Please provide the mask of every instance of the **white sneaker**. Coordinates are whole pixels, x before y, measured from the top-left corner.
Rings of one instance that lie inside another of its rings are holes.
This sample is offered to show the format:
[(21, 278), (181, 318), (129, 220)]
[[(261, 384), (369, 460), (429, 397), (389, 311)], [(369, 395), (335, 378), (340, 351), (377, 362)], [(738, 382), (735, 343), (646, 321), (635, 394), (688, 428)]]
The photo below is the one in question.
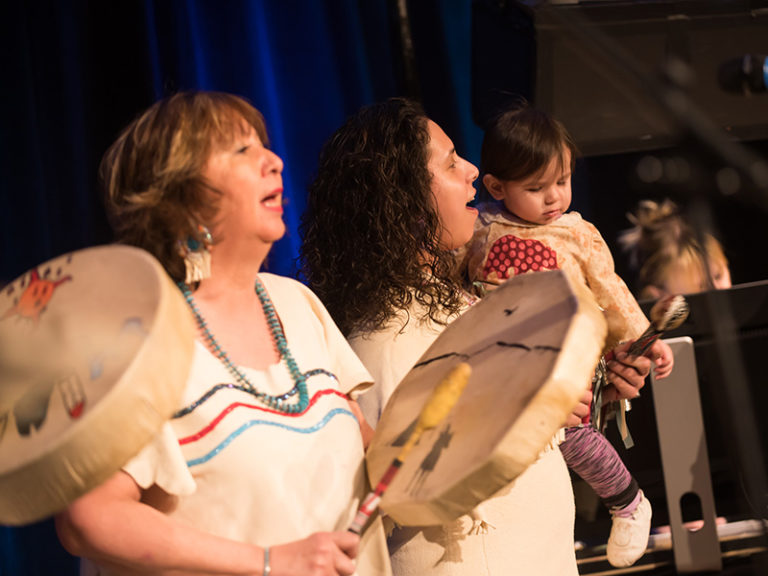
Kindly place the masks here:
[(652, 513), (652, 509), (650, 503), (640, 490), (641, 499), (635, 511), (628, 517), (617, 516), (612, 511), (612, 526), (610, 535), (607, 545), (607, 558), (610, 564), (615, 567), (625, 567), (634, 564), (643, 554), (646, 550), (649, 538)]

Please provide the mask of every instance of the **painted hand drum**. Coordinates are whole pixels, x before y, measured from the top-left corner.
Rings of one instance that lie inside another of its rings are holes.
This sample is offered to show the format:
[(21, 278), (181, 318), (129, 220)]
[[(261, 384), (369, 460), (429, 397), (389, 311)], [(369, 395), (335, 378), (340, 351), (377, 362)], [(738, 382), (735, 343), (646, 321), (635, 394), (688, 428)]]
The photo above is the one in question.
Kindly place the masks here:
[(0, 289), (0, 523), (15, 525), (36, 521), (59, 511), (115, 473), (157, 433), (180, 401), (192, 360), (195, 334), (194, 321), (178, 288), (152, 256), (136, 248), (115, 245), (92, 248), (67, 254), (36, 267)]
[(590, 383), (606, 336), (606, 323), (591, 294), (584, 287), (572, 285), (560, 270), (519, 275), (501, 285), (446, 328), (401, 382), (384, 409), (366, 458), (371, 485), (375, 486), (409, 436), (431, 391), (458, 362), (468, 362), (472, 369), (470, 379), (454, 407), (440, 426), (424, 433), (385, 492), (379, 507), (398, 524), (415, 526), (447, 523), (470, 511), (520, 475), (550, 443)]

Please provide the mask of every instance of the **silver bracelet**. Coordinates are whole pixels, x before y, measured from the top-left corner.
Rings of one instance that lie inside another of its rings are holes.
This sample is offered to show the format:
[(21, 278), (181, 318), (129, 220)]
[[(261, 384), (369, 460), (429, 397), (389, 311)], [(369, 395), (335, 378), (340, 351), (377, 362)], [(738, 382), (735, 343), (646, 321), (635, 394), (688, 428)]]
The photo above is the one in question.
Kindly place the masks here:
[(268, 546), (264, 548), (264, 559), (263, 576), (268, 576), (271, 574), (270, 557), (270, 549)]

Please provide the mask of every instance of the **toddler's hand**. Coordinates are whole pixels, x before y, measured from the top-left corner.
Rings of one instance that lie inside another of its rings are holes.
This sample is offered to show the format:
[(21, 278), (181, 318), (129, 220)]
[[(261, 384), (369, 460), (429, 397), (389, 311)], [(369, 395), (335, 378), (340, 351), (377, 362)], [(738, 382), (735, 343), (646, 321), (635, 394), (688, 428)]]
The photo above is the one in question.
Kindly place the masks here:
[(585, 417), (590, 414), (590, 409), (592, 398), (592, 390), (585, 390), (579, 400), (579, 403), (574, 407), (572, 412), (568, 417), (564, 426), (571, 427), (580, 425)]
[(664, 379), (671, 373), (674, 366), (674, 357), (671, 348), (664, 342), (660, 339), (657, 339), (647, 352), (646, 355), (653, 362), (654, 368), (654, 375), (656, 379)]

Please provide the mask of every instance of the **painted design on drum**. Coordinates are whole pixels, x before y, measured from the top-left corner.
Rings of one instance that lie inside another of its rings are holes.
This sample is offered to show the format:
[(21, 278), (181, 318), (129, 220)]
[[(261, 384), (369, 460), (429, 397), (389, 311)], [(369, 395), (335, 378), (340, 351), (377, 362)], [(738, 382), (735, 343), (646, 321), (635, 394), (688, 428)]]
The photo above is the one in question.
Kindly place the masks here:
[(562, 350), (559, 347), (547, 345), (535, 345), (531, 346), (517, 342), (496, 341), (473, 352), (450, 352), (427, 359), (414, 365), (414, 369), (428, 365), (449, 358), (458, 358), (463, 361), (467, 361), (494, 348), (515, 348), (524, 350), (528, 352), (542, 351), (557, 354)]
[[(448, 352), (431, 357), (421, 361), (414, 365), (413, 370), (446, 360), (453, 359), (469, 362), (474, 358), (477, 363), (479, 355), (489, 355), (493, 356), (499, 353), (501, 349), (510, 348), (521, 350), (528, 353), (552, 355), (557, 356), (562, 351), (561, 347), (547, 344), (539, 344), (529, 345), (521, 342), (498, 340), (473, 350)], [(453, 436), (450, 426), (450, 422), (446, 420), (438, 438), (420, 464), (418, 469), (414, 475), (409, 481), (407, 489), (410, 493), (415, 495), (424, 483), (427, 476), (433, 471), (445, 449), (448, 447)], [(394, 447), (403, 446), (418, 423), (415, 418), (394, 440), (390, 446)], [(518, 307), (513, 308), (505, 308), (500, 311), (504, 319), (513, 316)]]
[(538, 240), (530, 239), (523, 239), (510, 234), (501, 237), (493, 243), (489, 251), (483, 270), (483, 278), (492, 281), (501, 281), (516, 275), (543, 270), (555, 270), (559, 269), (557, 262), (557, 254), (555, 250)]
[[(0, 442), (4, 436), (10, 414), (13, 413), (19, 435), (28, 436), (35, 431), (40, 431), (46, 421), (51, 397), (55, 390), (59, 391), (66, 410), (71, 419), (79, 418), (82, 413), (84, 403), (81, 383), (76, 373), (72, 373), (32, 383), (25, 392), (0, 419)], [(63, 271), (61, 265), (54, 271), (50, 264), (41, 274), (36, 267), (27, 275), (23, 275), (17, 284), (11, 284), (5, 290), (6, 297), (14, 299), (12, 305), (0, 317), (0, 321), (14, 319), (29, 322), (34, 329), (38, 326), (42, 315), (46, 310), (57, 289), (63, 284), (73, 280), (72, 275), (62, 275)], [(70, 263), (72, 258), (71, 254), (66, 257), (65, 263)], [(21, 293), (13, 297), (18, 288)]]
[(108, 339), (110, 343), (107, 347), (98, 354), (94, 355), (89, 362), (89, 376), (92, 381), (101, 377), (106, 367), (112, 364), (120, 365), (122, 362), (120, 358), (123, 350), (130, 346), (131, 342), (137, 340), (143, 340), (149, 335), (149, 331), (145, 328), (141, 317), (132, 316), (127, 318), (123, 321), (117, 337)]
[[(30, 436), (34, 431), (39, 432), (47, 421), (51, 398), (58, 390), (67, 416), (72, 420), (77, 420), (83, 415), (87, 402), (87, 394), (78, 373), (73, 370), (53, 378), (48, 378), (32, 384), (13, 405), (11, 409), (0, 417), (0, 441), (2, 441), (11, 411), (16, 423), (16, 428), (20, 436)], [(103, 373), (105, 364), (112, 362), (119, 365), (119, 353), (127, 338), (141, 337), (147, 334), (140, 317), (129, 317), (123, 322), (117, 339), (107, 339), (113, 344), (89, 362), (89, 376), (91, 381), (97, 380)], [(61, 282), (72, 279), (68, 276), (58, 281)]]
[(416, 473), (409, 481), (407, 488), (410, 493), (415, 495), (420, 489), (429, 473), (433, 471), (442, 453), (449, 445), (453, 435), (450, 424), (446, 424), (440, 431), (438, 439), (433, 445), (430, 451), (421, 463)]
[(51, 397), (56, 389), (58, 390), (67, 413), (71, 419), (77, 419), (82, 415), (85, 403), (83, 387), (77, 373), (74, 372), (55, 380), (34, 384), (14, 405), (13, 412), (19, 434), (27, 437), (33, 429), (39, 431), (46, 421)]
[[(228, 436), (212, 450), (203, 456), (187, 461), (187, 466), (191, 468), (209, 461), (223, 450), (235, 439), (253, 426), (261, 425), (277, 427), (292, 432), (303, 434), (309, 434), (317, 432), (326, 426), (335, 416), (339, 415), (351, 417), (356, 422), (358, 421), (352, 412), (346, 409), (340, 408), (336, 408), (331, 410), (317, 423), (308, 427), (301, 428), (283, 423), (264, 419), (257, 419), (246, 422)], [(286, 416), (281, 413), (280, 416)]]
[(16, 424), (16, 428), (20, 436), (29, 436), (35, 431), (39, 432), (43, 427), (47, 419), (51, 396), (58, 390), (68, 416), (72, 419), (77, 419), (82, 415), (85, 404), (85, 396), (82, 384), (77, 374), (73, 372), (62, 377), (54, 379), (49, 379), (35, 383), (14, 403), (13, 408), (0, 417), (0, 441), (2, 441), (10, 414), (12, 411)]
[[(62, 269), (58, 268), (56, 274), (59, 278), (55, 280), (48, 279), (52, 270), (48, 266), (41, 276), (36, 268), (30, 271), (28, 284), (26, 275), (22, 277), (20, 282), (21, 294), (15, 298), (13, 305), (0, 317), (0, 321), (14, 317), (31, 321), (35, 327), (39, 322), (41, 314), (45, 311), (57, 288), (63, 284), (72, 280), (72, 276), (61, 276)], [(11, 284), (6, 291), (8, 297), (12, 296), (16, 288)]]

